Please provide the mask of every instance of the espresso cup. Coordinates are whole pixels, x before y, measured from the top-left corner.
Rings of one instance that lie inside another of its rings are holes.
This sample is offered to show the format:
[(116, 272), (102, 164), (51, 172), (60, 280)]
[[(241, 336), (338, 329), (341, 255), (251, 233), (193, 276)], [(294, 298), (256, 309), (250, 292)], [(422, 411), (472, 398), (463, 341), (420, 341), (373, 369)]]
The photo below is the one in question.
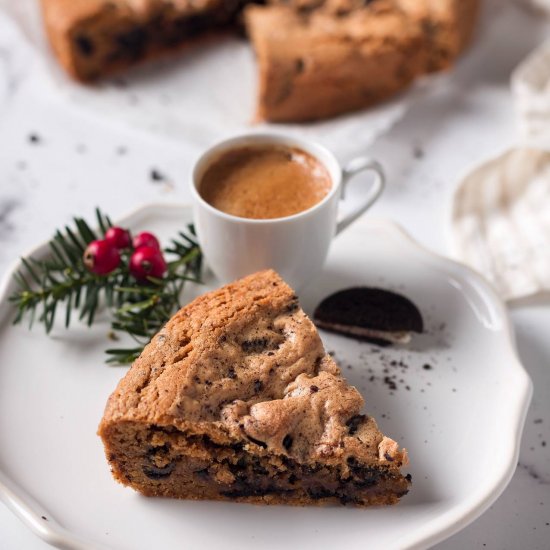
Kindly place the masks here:
[[(191, 187), (195, 225), (199, 241), (208, 265), (223, 284), (263, 269), (274, 268), (294, 289), (299, 289), (322, 269), (333, 237), (345, 229), (374, 204), (384, 188), (385, 179), (383, 170), (379, 163), (367, 157), (357, 157), (342, 168), (333, 154), (323, 146), (308, 140), (274, 134), (249, 134), (222, 141), (205, 152), (199, 159), (193, 169)], [(266, 146), (271, 145), (301, 149), (316, 159), (329, 173), (332, 185), (329, 191), (320, 202), (308, 209), (286, 217), (267, 219), (255, 219), (239, 217), (220, 211), (204, 200), (199, 191), (202, 179), (207, 169), (222, 155), (230, 150), (250, 146)], [(364, 198), (352, 207), (344, 217), (338, 218), (339, 205), (346, 202), (345, 195), (346, 186), (357, 174), (370, 171), (374, 178), (366, 188)]]

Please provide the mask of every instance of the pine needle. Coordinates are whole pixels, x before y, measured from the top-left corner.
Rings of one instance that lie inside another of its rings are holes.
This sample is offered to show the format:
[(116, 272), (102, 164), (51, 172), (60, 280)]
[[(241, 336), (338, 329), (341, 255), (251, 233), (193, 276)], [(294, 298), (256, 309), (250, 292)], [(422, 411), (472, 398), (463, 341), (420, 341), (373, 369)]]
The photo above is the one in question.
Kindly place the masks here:
[(201, 283), (202, 253), (196, 240), (193, 226), (189, 225), (186, 232), (181, 232), (164, 251), (167, 258), (168, 270), (163, 279), (150, 277), (146, 284), (135, 281), (128, 269), (129, 251), (122, 252), (121, 266), (108, 275), (100, 276), (90, 273), (83, 263), (83, 253), (88, 243), (102, 237), (112, 224), (109, 217), (96, 208), (96, 215), (99, 233), (92, 230), (86, 221), (80, 218), (74, 218), (74, 228), (65, 227), (63, 231), (57, 231), (49, 244), (51, 256), (44, 260), (29, 258), (22, 259), (22, 269), (13, 276), (18, 289), (8, 299), (16, 308), (13, 323), (18, 325), (28, 318), (30, 329), (35, 319), (39, 320), (48, 334), (53, 330), (59, 305), (64, 304), (64, 327), (69, 329), (73, 320), (73, 313), (89, 326), (94, 325), (99, 307), (103, 304), (107, 305), (111, 318), (111, 336), (118, 339), (118, 333), (125, 333), (138, 342), (138, 347), (107, 349), (107, 364), (127, 364), (135, 360), (154, 335), (180, 307), (180, 297), (186, 282)]

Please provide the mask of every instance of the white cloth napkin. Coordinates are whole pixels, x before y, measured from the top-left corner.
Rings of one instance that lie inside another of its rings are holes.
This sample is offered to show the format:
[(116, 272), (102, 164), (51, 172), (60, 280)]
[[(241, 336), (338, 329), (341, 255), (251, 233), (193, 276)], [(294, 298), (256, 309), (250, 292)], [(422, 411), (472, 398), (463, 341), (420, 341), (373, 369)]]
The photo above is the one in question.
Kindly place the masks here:
[(457, 259), (471, 266), (484, 275), (495, 287), (504, 300), (514, 300), (550, 292), (550, 151), (530, 148), (516, 148), (478, 167), (463, 180), (454, 197), (451, 220), (453, 253)]
[(529, 143), (550, 148), (550, 39), (532, 52), (517, 68), (512, 75), (511, 84), (521, 128), (524, 140)]
[[(511, 86), (520, 127), (519, 146), (476, 168), (461, 182), (453, 198), (451, 221), (451, 242), (453, 255), (459, 260), (473, 267), (488, 278), (505, 300), (522, 299), (550, 292), (550, 40), (537, 47), (512, 73)], [(550, 0), (531, 0), (539, 8), (546, 7), (550, 15)]]

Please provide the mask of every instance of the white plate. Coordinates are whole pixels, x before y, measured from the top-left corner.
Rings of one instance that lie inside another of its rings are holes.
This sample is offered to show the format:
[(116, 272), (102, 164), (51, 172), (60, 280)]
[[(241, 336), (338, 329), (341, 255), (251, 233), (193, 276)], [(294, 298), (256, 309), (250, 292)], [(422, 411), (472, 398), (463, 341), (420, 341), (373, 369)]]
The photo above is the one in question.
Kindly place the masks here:
[[(305, 549), (425, 548), (457, 532), (481, 514), (502, 493), (515, 468), (520, 437), (532, 386), (517, 358), (505, 308), (488, 285), (473, 271), (423, 250), (394, 225), (387, 222), (359, 221), (334, 242), (326, 268), (300, 296), (308, 313), (327, 293), (353, 285), (374, 285), (396, 290), (410, 297), (422, 310), (428, 330), (407, 348), (380, 348), (322, 332), (326, 348), (333, 351), (348, 379), (360, 389), (366, 399), (368, 412), (376, 416), (382, 429), (410, 450), (413, 489), (398, 506), (374, 509), (266, 507), (206, 502), (190, 502), (142, 497), (112, 480), (96, 430), (106, 399), (126, 369), (103, 364), (107, 327), (58, 329), (48, 338), (37, 325), (31, 333), (24, 327), (12, 327), (6, 298), (12, 289), (10, 272), (1, 290), (3, 320), (0, 325), (0, 496), (40, 537), (62, 548), (161, 549), (279, 549), (284, 547)], [(121, 222), (129, 227), (152, 230), (167, 239), (190, 220), (189, 207), (152, 205), (139, 210)], [(392, 377), (398, 389), (392, 390), (386, 376)], [(190, 289), (190, 295), (204, 290)]]

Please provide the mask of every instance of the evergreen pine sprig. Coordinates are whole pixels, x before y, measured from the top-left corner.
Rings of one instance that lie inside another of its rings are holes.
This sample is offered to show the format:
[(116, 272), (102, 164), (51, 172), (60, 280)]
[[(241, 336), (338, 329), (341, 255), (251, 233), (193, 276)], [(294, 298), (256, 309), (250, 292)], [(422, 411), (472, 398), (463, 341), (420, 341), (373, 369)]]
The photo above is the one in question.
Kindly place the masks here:
[(118, 333), (127, 333), (136, 340), (136, 346), (131, 348), (107, 349), (108, 363), (123, 364), (133, 362), (151, 338), (181, 306), (180, 297), (187, 281), (201, 283), (202, 254), (195, 237), (194, 228), (190, 225), (187, 233), (181, 232), (164, 251), (168, 258), (166, 274), (161, 278), (147, 277), (145, 282), (136, 280), (130, 273), (128, 266), (130, 250), (122, 251), (120, 266), (107, 275), (97, 275), (89, 271), (83, 262), (83, 255), (89, 243), (102, 237), (113, 224), (98, 208), (96, 214), (100, 235), (95, 232), (83, 218), (74, 218), (74, 228), (66, 226), (63, 231), (57, 231), (49, 244), (49, 253), (46, 259), (27, 258), (22, 260), (23, 268), (13, 275), (18, 288), (8, 299), (17, 309), (13, 324), (19, 324), (28, 319), (30, 329), (37, 320), (44, 326), (46, 333), (51, 333), (58, 312), (64, 307), (64, 324), (68, 329), (75, 315), (89, 326), (93, 324), (101, 305), (105, 304), (111, 314), (111, 336), (116, 339)]

